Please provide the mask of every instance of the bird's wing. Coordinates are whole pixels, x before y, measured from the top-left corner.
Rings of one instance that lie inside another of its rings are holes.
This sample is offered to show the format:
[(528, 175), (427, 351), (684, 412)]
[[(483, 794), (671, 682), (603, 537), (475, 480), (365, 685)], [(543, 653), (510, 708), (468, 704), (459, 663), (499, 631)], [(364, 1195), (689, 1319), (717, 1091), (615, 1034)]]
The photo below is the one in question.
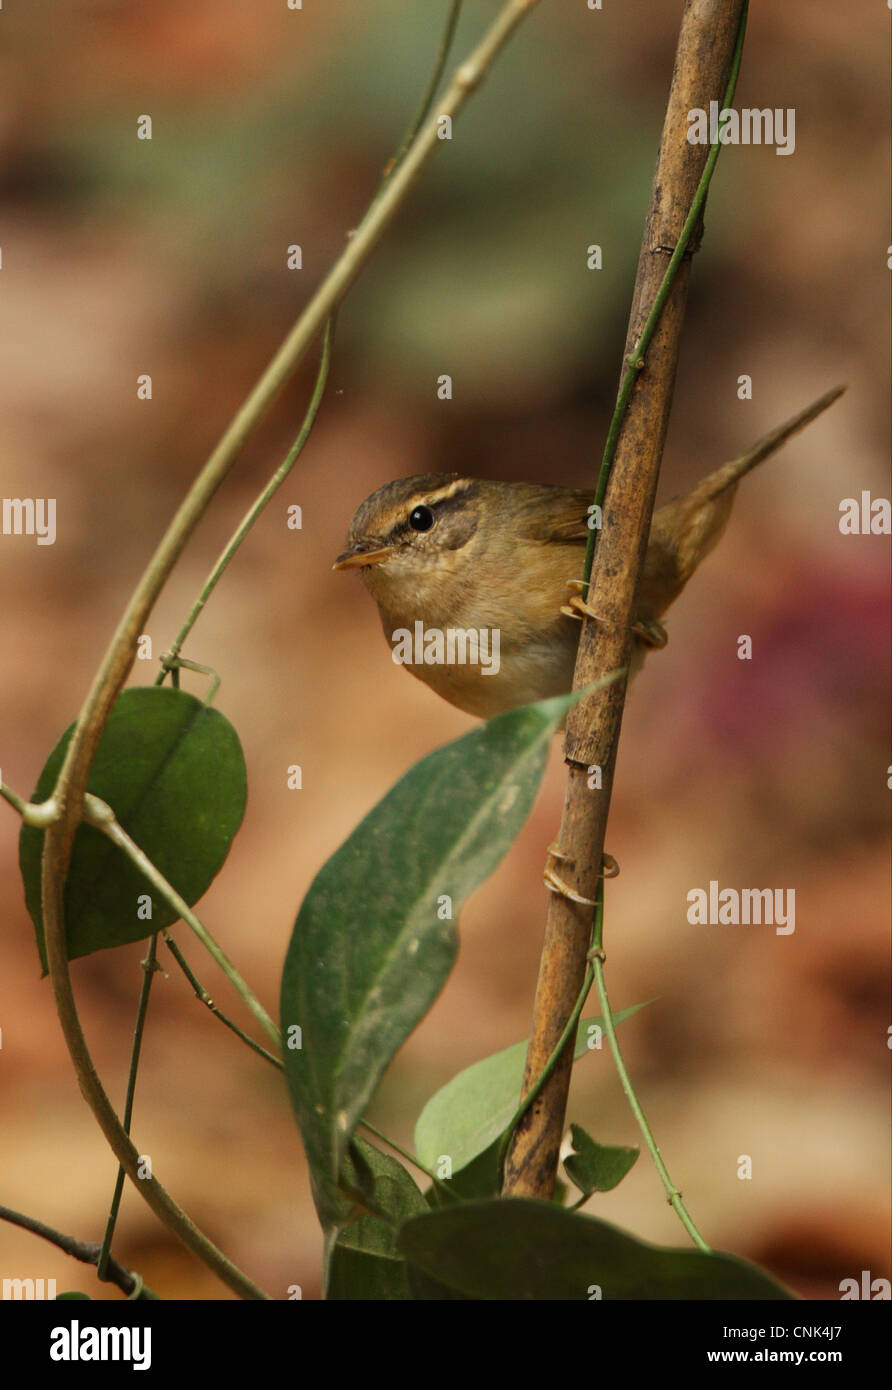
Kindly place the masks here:
[(522, 502), (517, 530), (518, 538), (544, 542), (586, 543), (589, 533), (589, 509), (592, 500), (590, 492), (568, 490), (561, 488), (530, 485), (527, 497)]

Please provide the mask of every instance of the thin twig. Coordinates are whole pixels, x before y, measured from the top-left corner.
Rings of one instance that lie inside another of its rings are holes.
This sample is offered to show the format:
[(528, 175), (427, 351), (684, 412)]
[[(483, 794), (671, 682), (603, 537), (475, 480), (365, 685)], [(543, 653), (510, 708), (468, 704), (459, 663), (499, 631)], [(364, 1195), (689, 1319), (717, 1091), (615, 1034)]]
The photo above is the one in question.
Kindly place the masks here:
[(217, 584), (255, 522), (289, 474), (302, 451), (312, 430), (325, 390), (330, 365), (336, 315), (332, 314), (325, 326), (321, 357), (311, 398), (299, 432), (294, 443), (280, 466), (244, 516), (212, 568), (181, 629), (164, 658), (164, 666), (154, 684), (160, 685), (179, 654), (184, 643)]
[(219, 441), (175, 515), (137, 585), (105, 653), (81, 709), (50, 803), (42, 860), (41, 893), (47, 960), (57, 1013), (82, 1093), (113, 1151), (155, 1214), (233, 1290), (249, 1298), (265, 1298), (264, 1294), (198, 1230), (154, 1176), (139, 1180), (139, 1153), (124, 1132), (97, 1073), (81, 1027), (71, 983), (66, 947), (64, 889), (76, 831), (81, 820), (89, 773), (112, 706), (134, 662), (138, 639), (162, 588), (188, 540), (248, 439), (324, 324), (358, 276), (439, 144), (439, 116), (456, 117), (473, 91), (483, 81), (508, 39), (539, 0), (507, 0), (469, 58), (458, 68), (437, 112), (427, 120), (370, 214), (357, 231)]
[[(122, 1125), (126, 1134), (130, 1135), (136, 1084), (142, 1041), (152, 983), (156, 967), (157, 934), (153, 934), (150, 939), (146, 958), (142, 961), (143, 977), (133, 1039)], [(107, 1279), (111, 1248), (123, 1191), (125, 1171), (120, 1164), (104, 1236), (97, 1264), (97, 1274), (100, 1280)]]
[[(36, 1219), (4, 1206), (0, 1205), (0, 1219), (23, 1229), (48, 1241), (76, 1260), (96, 1267), (101, 1248), (98, 1242), (83, 1242), (57, 1230)], [(153, 1295), (143, 1284), (141, 1276), (127, 1269), (114, 1259), (108, 1258), (104, 1279), (114, 1284), (126, 1295), (135, 1301), (152, 1299)]]
[(386, 183), (413, 144), (429, 112), (444, 72), (451, 49), (462, 7), (463, 0), (450, 0), (450, 8), (428, 85), (417, 110), (397, 151), (385, 167), (383, 174), (382, 186)]
[(168, 931), (164, 930), (162, 934), (163, 939), (192, 987), (197, 998), (207, 1007), (210, 1012), (252, 1049), (277, 1068), (283, 1070), (283, 1062), (265, 1049), (220, 1010), (208, 992), (200, 983)]
[[(165, 663), (176, 657), (217, 583), (256, 520), (289, 474), (303, 449), (312, 430), (326, 386), (330, 363), (336, 316), (334, 311), (324, 324), (322, 354), (312, 395), (303, 423), (293, 446), (269, 483), (251, 506), (215, 563), (183, 626), (165, 657)], [(396, 153), (386, 165), (378, 188), (359, 225), (363, 225), (410, 148), (429, 113), (449, 55), (463, 0), (452, 0), (429, 83), (418, 109)], [(171, 666), (166, 664), (154, 684), (161, 685)], [(173, 681), (177, 684), (174, 670)]]
[(381, 1131), (366, 1118), (362, 1118), (358, 1123), (392, 1148), (423, 1174), (430, 1179), (435, 1186), (441, 1188), (446, 1192), (451, 1192), (447, 1184), (419, 1162), (416, 1156)]
[[(626, 357), (626, 368), (609, 428), (595, 490), (594, 503), (599, 507), (603, 506), (622, 426), (635, 384), (645, 365), (646, 355), (682, 260), (701, 221), (709, 187), (721, 147), (720, 137), (711, 147), (688, 213), (641, 334)], [(745, 0), (722, 107), (723, 112), (730, 108), (739, 75), (746, 25), (748, 0)], [(587, 541), (583, 577), (587, 594), (597, 535), (596, 528), (591, 527)], [(718, 133), (719, 138), (721, 133), (722, 119)]]
[(667, 1198), (693, 1241), (702, 1250), (707, 1252), (711, 1249), (701, 1235), (683, 1202), (681, 1192), (672, 1181), (641, 1105), (634, 1090), (622, 1057), (615, 1030), (604, 980), (603, 963), (599, 955), (593, 953), (594, 974), (604, 1022), (604, 1028), (622, 1086), (667, 1194)]
[(603, 941), (604, 919), (604, 885), (602, 877), (596, 889), (592, 943), (588, 953), (589, 971), (593, 972), (601, 1007), (601, 1015), (613, 1058), (623, 1089), (667, 1193), (667, 1197), (694, 1242), (701, 1250), (708, 1251), (709, 1247), (699, 1232), (683, 1203), (681, 1193), (671, 1179), (641, 1105), (634, 1090), (621, 1053), (604, 980), (604, 958)]
[(29, 804), (9, 787), (8, 785), (0, 781), (0, 796), (23, 817)]
[(273, 1042), (281, 1047), (281, 1037), (279, 1029), (230, 960), (183, 898), (118, 822), (111, 807), (93, 794), (87, 793), (84, 799), (85, 819), (114, 843), (131, 861), (192, 931), (218, 964), (247, 1007)]
[[(141, 578), (105, 654), (80, 713), (55, 789), (65, 811), (48, 833), (44, 857), (56, 879), (64, 856), (64, 848), (79, 820), (86, 779), (108, 712), (136, 657), (137, 641), (152, 607), (188, 539), (248, 439), (326, 321), (360, 273), (434, 152), (441, 146), (440, 123), (443, 116), (456, 117), (483, 80), (517, 26), (539, 0), (508, 0), (474, 51), (456, 71), (436, 110), (421, 128), (413, 145), (389, 179), (376, 201), (221, 438), (179, 508)], [(57, 890), (48, 882), (48, 897)]]

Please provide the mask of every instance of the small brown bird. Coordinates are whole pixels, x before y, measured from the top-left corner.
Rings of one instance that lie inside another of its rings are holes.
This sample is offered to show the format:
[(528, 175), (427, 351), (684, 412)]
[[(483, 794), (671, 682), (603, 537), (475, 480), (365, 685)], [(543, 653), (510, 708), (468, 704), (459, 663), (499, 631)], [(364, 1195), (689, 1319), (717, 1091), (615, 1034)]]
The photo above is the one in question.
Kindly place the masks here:
[[(332, 567), (337, 570), (360, 569), (364, 583), (376, 601), (394, 659), (456, 707), (482, 718), (571, 689), (583, 602), (578, 594), (591, 515), (591, 493), (550, 485), (473, 479), (456, 474), (425, 474), (391, 481), (370, 495), (358, 508), (350, 525), (346, 548)], [(632, 625), (639, 648), (665, 645), (666, 634), (659, 620), (725, 530), (739, 479), (835, 400), (844, 388), (837, 388), (763, 439), (743, 456), (716, 469), (687, 493), (655, 511)]]

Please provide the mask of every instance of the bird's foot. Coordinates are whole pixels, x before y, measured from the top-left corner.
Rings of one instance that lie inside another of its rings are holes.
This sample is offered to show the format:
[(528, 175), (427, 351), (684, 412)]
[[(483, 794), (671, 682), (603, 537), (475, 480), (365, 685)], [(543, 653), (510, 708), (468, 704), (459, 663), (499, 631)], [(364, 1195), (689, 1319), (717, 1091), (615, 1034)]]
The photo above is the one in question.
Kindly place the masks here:
[(566, 581), (565, 587), (572, 592), (567, 604), (560, 607), (560, 612), (565, 615), (581, 621), (585, 615), (597, 621), (603, 621), (600, 617), (587, 603), (582, 597), (582, 592), (585, 586), (583, 581), (574, 579)]
[[(583, 580), (566, 580), (566, 586), (571, 592), (571, 596), (566, 605), (561, 606), (560, 611), (564, 615), (581, 621), (585, 616), (602, 623), (606, 620), (582, 598)], [(630, 627), (635, 638), (644, 645), (656, 649), (666, 647), (668, 640), (668, 635), (663, 625), (654, 619), (636, 621)]]
[(657, 649), (665, 648), (668, 641), (668, 635), (664, 626), (654, 619), (636, 621), (632, 626), (632, 631), (637, 640), (646, 646)]

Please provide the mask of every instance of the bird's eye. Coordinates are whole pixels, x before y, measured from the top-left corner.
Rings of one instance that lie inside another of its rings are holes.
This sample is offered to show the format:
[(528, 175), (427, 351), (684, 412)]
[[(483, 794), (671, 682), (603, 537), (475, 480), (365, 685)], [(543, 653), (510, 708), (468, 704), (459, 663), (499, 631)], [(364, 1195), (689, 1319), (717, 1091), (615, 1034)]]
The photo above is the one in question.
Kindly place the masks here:
[(428, 532), (433, 526), (436, 519), (432, 510), (427, 505), (418, 505), (409, 513), (408, 523), (410, 528), (417, 532)]

